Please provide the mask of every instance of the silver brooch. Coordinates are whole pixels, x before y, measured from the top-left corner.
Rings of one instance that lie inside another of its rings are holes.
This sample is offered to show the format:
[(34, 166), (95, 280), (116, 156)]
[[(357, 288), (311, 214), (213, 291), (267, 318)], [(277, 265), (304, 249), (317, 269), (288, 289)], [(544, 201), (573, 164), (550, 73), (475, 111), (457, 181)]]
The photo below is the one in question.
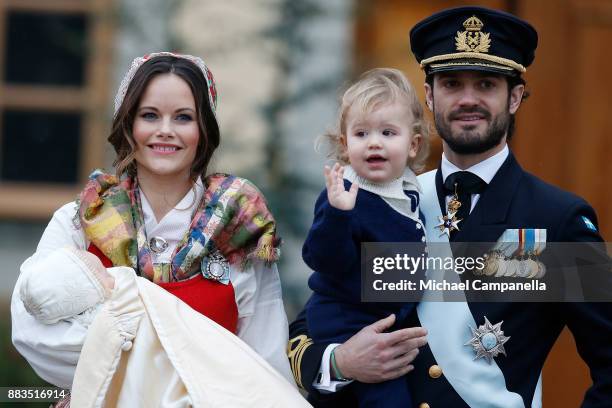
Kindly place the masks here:
[(208, 279), (214, 280), (226, 284), (229, 282), (229, 264), (225, 257), (221, 253), (220, 251), (216, 250), (207, 257), (203, 258), (202, 263), (202, 272), (204, 277)]
[(474, 336), (466, 343), (464, 345), (471, 345), (476, 353), (474, 360), (481, 358), (485, 358), (490, 365), (493, 358), (497, 357), (500, 353), (506, 355), (506, 353), (503, 345), (510, 339), (510, 337), (506, 337), (501, 329), (502, 321), (494, 325), (491, 324), (485, 315), (485, 324), (480, 326), (476, 329), (470, 327)]
[(153, 237), (149, 240), (149, 247), (153, 252), (157, 253), (161, 253), (165, 251), (168, 247), (168, 243), (164, 238), (157, 236)]

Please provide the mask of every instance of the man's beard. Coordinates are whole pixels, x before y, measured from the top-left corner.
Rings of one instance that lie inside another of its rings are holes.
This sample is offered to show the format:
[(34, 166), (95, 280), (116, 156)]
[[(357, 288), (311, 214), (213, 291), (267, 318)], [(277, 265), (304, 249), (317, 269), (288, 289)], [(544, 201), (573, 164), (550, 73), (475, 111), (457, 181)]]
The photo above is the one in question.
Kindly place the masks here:
[[(503, 112), (491, 119), (491, 113), (483, 108), (477, 106), (472, 108), (461, 108), (450, 113), (446, 119), (441, 112), (434, 111), (435, 128), (440, 136), (447, 144), (452, 151), (459, 154), (478, 154), (489, 150), (500, 144), (501, 141), (507, 132), (511, 121), (511, 116), (506, 108)], [(475, 126), (467, 126), (455, 134), (451, 129), (451, 121), (460, 114), (465, 114), (467, 113), (478, 113), (483, 115), (488, 124), (484, 134), (475, 132)]]

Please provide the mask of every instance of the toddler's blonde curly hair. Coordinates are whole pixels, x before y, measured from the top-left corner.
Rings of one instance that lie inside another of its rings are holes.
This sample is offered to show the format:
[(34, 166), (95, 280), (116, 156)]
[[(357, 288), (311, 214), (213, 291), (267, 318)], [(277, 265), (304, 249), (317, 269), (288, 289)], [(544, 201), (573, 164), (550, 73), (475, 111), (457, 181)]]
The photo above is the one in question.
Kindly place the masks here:
[(346, 90), (341, 99), (338, 120), (335, 128), (324, 134), (320, 140), (329, 144), (328, 156), (335, 159), (342, 164), (349, 164), (346, 146), (346, 123), (349, 110), (356, 105), (364, 115), (383, 105), (396, 102), (403, 102), (407, 104), (412, 116), (411, 130), (413, 134), (421, 134), (421, 142), (417, 156), (407, 164), (414, 172), (419, 172), (424, 169), (429, 150), (429, 140), (430, 130), (429, 125), (424, 116), (423, 108), (419, 101), (414, 88), (401, 71), (390, 68), (376, 68), (363, 73), (359, 79)]

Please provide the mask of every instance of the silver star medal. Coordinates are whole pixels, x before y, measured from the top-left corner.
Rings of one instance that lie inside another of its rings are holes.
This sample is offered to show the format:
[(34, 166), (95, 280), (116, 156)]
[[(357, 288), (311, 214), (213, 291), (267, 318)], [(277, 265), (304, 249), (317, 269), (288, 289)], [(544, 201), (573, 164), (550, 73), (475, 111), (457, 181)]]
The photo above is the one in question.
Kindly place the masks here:
[(450, 238), (450, 233), (455, 230), (459, 231), (458, 224), (461, 220), (455, 218), (456, 212), (449, 212), (448, 215), (442, 216), (438, 216), (440, 222), (441, 223), (435, 226), (442, 232), (440, 235), (441, 236), (445, 234)]
[(481, 358), (485, 358), (488, 363), (491, 364), (493, 358), (497, 357), (500, 353), (506, 355), (506, 353), (503, 345), (510, 339), (510, 337), (506, 337), (501, 329), (502, 321), (494, 325), (491, 324), (485, 315), (485, 324), (480, 326), (476, 329), (470, 327), (474, 336), (464, 345), (466, 346), (471, 345), (476, 353), (474, 360)]

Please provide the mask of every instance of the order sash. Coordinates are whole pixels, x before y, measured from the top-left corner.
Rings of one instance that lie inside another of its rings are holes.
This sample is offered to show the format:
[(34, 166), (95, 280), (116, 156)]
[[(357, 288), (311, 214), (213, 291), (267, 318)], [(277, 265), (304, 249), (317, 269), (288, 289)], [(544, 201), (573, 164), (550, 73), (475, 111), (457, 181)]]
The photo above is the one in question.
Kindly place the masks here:
[[(477, 327), (466, 301), (453, 302), (431, 301), (440, 295), (427, 290), (417, 308), (420, 323), (428, 330), (428, 344), (437, 363), (443, 368), (446, 379), (465, 402), (472, 407), (524, 408), (523, 398), (517, 393), (509, 391), (506, 387), (505, 378), (501, 370), (494, 360), (489, 364), (483, 359), (474, 360), (475, 355), (472, 347), (463, 345), (473, 336), (469, 327)], [(448, 236), (442, 234), (436, 226), (439, 222), (437, 217), (442, 216), (436, 191), (435, 178), (437, 169), (418, 176), (423, 192), (420, 206), (426, 220), (426, 230), (428, 243), (448, 243)], [(433, 246), (429, 245), (429, 256), (452, 256), (451, 247), (437, 244)], [(460, 283), (459, 275), (446, 273), (444, 277), (448, 280), (453, 279)], [(428, 278), (434, 278), (442, 272), (428, 270)], [(537, 387), (534, 397), (538, 397), (541, 388)], [(539, 399), (537, 405), (534, 401), (533, 407), (541, 406)]]

